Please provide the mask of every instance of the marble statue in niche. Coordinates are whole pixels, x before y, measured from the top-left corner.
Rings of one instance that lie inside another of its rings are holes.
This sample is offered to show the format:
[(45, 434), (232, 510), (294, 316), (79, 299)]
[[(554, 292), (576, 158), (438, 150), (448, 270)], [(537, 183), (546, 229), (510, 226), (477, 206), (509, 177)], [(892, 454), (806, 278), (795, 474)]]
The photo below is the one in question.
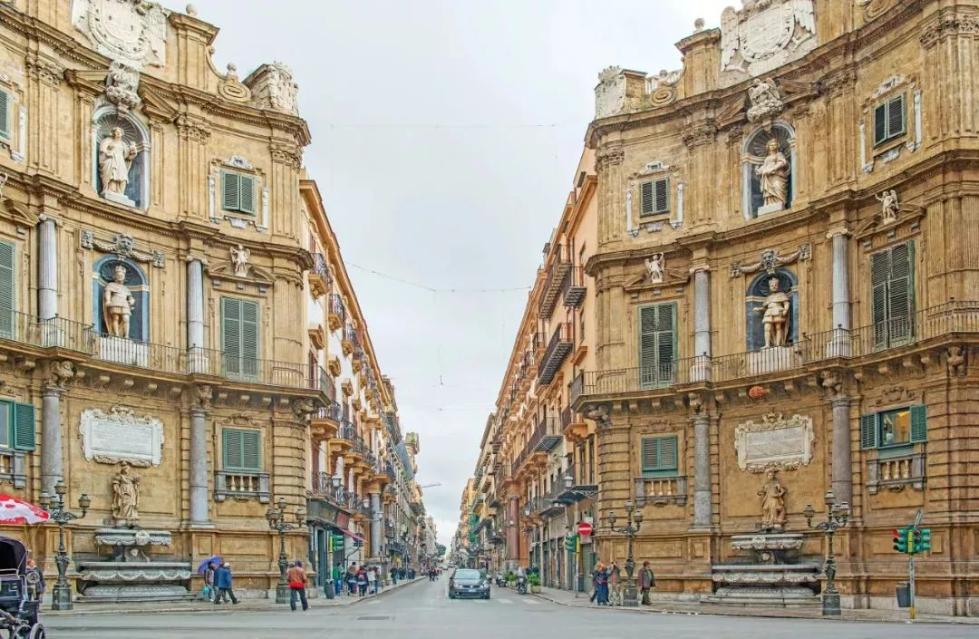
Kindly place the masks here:
[(110, 199), (116, 199), (112, 196), (124, 197), (129, 180), (129, 174), (132, 163), (139, 151), (136, 143), (125, 140), (122, 128), (114, 126), (110, 136), (104, 138), (99, 145), (99, 176), (103, 187), (102, 195)]
[(238, 243), (237, 247), (230, 248), (230, 255), (235, 275), (241, 277), (247, 277), (248, 275), (250, 266), (249, 262), (250, 258), (250, 251), (242, 245)]
[(788, 199), (788, 181), (789, 163), (784, 154), (780, 151), (777, 139), (771, 138), (766, 145), (767, 154), (762, 162), (755, 170), (759, 179), (763, 203), (763, 209), (781, 210), (787, 207)]
[(783, 347), (787, 345), (789, 330), (789, 322), (791, 307), (790, 297), (784, 292), (780, 290), (780, 279), (774, 275), (768, 279), (768, 288), (769, 292), (761, 306), (756, 308), (756, 312), (762, 313), (762, 321), (764, 332), (764, 348)]
[(785, 497), (787, 491), (777, 478), (777, 470), (772, 468), (766, 471), (766, 481), (756, 495), (761, 496), (762, 516), (761, 529), (768, 531), (778, 531), (783, 530), (787, 519), (785, 504)]
[(115, 476), (112, 481), (113, 495), (112, 512), (116, 525), (123, 525), (130, 526), (135, 525), (139, 518), (138, 509), (140, 496), (139, 477), (130, 473), (128, 463), (122, 462), (120, 470)]
[(663, 253), (656, 253), (645, 261), (650, 283), (662, 283), (664, 279), (665, 269), (665, 257)]
[(897, 221), (898, 216), (900, 209), (900, 204), (896, 190), (895, 189), (885, 190), (880, 194), (874, 197), (881, 202), (881, 219), (884, 224), (889, 224)]
[(127, 269), (121, 264), (117, 264), (113, 271), (113, 280), (105, 285), (103, 292), (103, 316), (107, 334), (114, 337), (128, 338), (130, 334), (130, 320), (136, 301), (131, 291), (125, 284)]

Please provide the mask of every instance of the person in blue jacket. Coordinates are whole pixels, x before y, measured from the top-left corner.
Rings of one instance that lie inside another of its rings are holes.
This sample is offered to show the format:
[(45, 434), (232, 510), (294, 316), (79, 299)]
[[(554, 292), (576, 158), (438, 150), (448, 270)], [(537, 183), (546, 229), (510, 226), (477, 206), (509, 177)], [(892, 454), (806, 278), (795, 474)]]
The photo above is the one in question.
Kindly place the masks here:
[(233, 591), (231, 565), (224, 561), (219, 568), (215, 571), (214, 580), (215, 599), (214, 600), (215, 605), (221, 603), (229, 597), (232, 604), (238, 604), (238, 601)]

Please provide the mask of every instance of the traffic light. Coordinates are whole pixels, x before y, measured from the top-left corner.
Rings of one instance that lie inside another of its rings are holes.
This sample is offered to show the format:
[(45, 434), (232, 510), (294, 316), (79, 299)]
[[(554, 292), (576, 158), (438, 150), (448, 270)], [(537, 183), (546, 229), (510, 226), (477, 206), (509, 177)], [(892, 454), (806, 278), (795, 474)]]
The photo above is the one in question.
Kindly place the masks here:
[(916, 531), (915, 542), (915, 552), (925, 552), (931, 550), (931, 530), (927, 528), (923, 528)]
[(898, 552), (907, 554), (908, 546), (907, 542), (908, 538), (907, 534), (908, 530), (905, 526), (901, 528), (892, 530), (893, 545), (893, 549)]

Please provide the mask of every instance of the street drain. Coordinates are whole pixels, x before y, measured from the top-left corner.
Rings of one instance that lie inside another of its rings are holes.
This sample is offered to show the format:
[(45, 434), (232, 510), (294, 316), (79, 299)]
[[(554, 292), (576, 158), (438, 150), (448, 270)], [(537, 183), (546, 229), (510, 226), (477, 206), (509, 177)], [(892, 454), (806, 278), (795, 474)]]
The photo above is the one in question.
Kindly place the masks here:
[(383, 621), (392, 619), (392, 616), (378, 615), (376, 616), (361, 616), (356, 618), (356, 620), (361, 621)]

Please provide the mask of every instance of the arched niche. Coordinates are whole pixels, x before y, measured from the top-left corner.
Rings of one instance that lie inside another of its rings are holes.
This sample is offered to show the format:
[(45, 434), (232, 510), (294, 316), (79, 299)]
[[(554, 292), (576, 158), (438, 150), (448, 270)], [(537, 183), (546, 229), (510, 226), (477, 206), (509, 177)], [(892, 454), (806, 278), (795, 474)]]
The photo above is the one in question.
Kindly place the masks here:
[(105, 299), (106, 287), (113, 283), (117, 268), (122, 267), (125, 271), (122, 285), (132, 294), (133, 302), (129, 319), (129, 332), (124, 336), (117, 336), (137, 342), (147, 342), (149, 338), (149, 288), (145, 273), (134, 261), (113, 255), (104, 257), (95, 263), (93, 270), (93, 319), (99, 335), (105, 337), (113, 337), (110, 332), (105, 311)]
[[(742, 208), (746, 219), (753, 219), (759, 216), (791, 208), (796, 192), (797, 159), (794, 128), (784, 122), (776, 122), (769, 127), (759, 128), (748, 136), (742, 149)], [(778, 206), (770, 204), (766, 206), (762, 185), (762, 178), (758, 173), (759, 168), (763, 166), (770, 153), (768, 146), (774, 139), (777, 149), (786, 163), (784, 179), (785, 179), (786, 195), (784, 202)]]
[(798, 342), (798, 332), (799, 296), (796, 276), (790, 271), (785, 269), (778, 269), (773, 272), (764, 272), (759, 274), (751, 281), (746, 292), (746, 350), (750, 352), (760, 351), (765, 348), (764, 325), (764, 318), (767, 298), (773, 293), (770, 281), (773, 277), (778, 280), (778, 290), (786, 294), (790, 305), (785, 346), (792, 346)]
[[(105, 105), (95, 110), (92, 121), (93, 176), (92, 181), (98, 194), (109, 201), (141, 209), (147, 209), (150, 181), (150, 139), (148, 130), (142, 122), (131, 113), (119, 113), (114, 105)], [(118, 149), (112, 139), (116, 128), (122, 132)], [(120, 191), (118, 185), (121, 178), (125, 176), (125, 185)], [(109, 184), (111, 177), (117, 178), (114, 184)]]

